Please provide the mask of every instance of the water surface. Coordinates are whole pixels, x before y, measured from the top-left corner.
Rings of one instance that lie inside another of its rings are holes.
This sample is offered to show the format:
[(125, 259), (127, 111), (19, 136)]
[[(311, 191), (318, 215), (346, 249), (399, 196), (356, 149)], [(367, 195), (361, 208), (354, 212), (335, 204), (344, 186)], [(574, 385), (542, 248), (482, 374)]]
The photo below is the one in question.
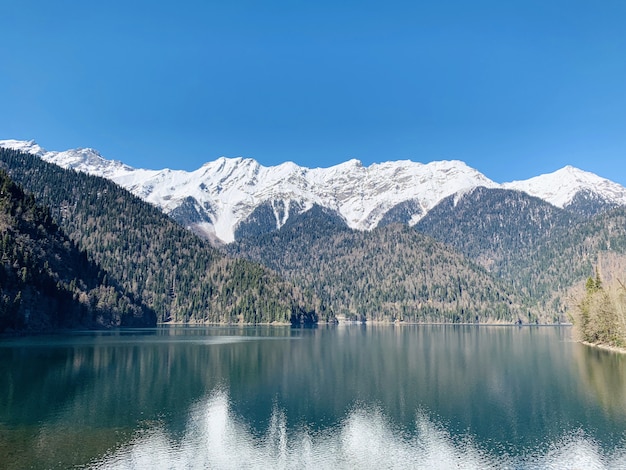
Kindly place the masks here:
[(0, 341), (0, 468), (462, 468), (626, 468), (626, 356), (594, 349), (572, 342), (568, 328), (459, 326), (353, 326), (309, 329), (273, 328), (188, 328), (180, 327), (5, 339)]

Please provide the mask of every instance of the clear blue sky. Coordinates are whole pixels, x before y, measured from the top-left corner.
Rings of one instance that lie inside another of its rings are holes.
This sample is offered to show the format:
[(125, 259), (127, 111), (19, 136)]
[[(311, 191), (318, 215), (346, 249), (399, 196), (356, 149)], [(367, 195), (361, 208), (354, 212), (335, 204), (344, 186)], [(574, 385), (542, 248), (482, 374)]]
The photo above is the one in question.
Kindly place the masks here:
[(526, 178), (571, 164), (626, 185), (626, 1), (529, 0), (459, 1), (236, 1), (64, 1), (0, 0), (0, 138), (34, 139), (50, 151), (86, 146), (136, 167), (194, 169), (221, 156), (246, 156), (270, 166), (288, 160), (307, 166), (329, 166), (355, 157), (367, 164), (388, 160), (407, 159), (424, 162), (443, 159), (461, 159), (498, 182)]

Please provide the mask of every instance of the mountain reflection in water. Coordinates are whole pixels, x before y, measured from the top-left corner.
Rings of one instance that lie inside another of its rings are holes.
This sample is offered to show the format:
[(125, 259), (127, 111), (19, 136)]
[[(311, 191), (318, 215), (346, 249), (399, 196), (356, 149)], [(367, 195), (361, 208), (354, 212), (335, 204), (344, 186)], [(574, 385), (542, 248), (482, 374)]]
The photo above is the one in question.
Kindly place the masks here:
[(558, 440), (516, 456), (497, 454), (484, 448), (469, 434), (454, 437), (422, 411), (416, 413), (416, 434), (407, 434), (395, 428), (379, 409), (374, 407), (359, 407), (352, 410), (339, 425), (321, 432), (313, 432), (305, 428), (289, 432), (284, 411), (274, 408), (267, 431), (259, 436), (253, 433), (242, 418), (233, 414), (226, 392), (218, 390), (207, 399), (195, 405), (190, 412), (186, 430), (181, 439), (171, 439), (162, 428), (156, 427), (145, 432), (129, 444), (93, 464), (94, 469), (186, 469), (190, 468), (243, 469), (340, 469), (345, 468), (374, 469), (390, 469), (421, 468), (425, 469), (568, 468), (594, 469), (615, 468), (626, 468), (626, 452), (622, 449), (606, 454), (581, 431), (563, 436)]
[(626, 468), (626, 356), (601, 351), (572, 342), (568, 328), (398, 325), (355, 325), (301, 330), (281, 327), (238, 328), (174, 327), (144, 331), (88, 332), (44, 337), (1, 339), (0, 349), (0, 468), (8, 470), (32, 468), (319, 468)]

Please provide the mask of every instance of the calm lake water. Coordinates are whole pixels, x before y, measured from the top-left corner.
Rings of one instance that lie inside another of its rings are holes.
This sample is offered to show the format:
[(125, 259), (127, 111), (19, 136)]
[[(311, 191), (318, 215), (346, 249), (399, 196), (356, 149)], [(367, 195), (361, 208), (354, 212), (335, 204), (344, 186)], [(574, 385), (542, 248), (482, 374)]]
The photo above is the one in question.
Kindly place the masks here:
[(626, 468), (626, 357), (571, 342), (571, 329), (546, 327), (428, 326), (348, 326), (307, 329), (275, 328), (170, 328), (0, 339), (0, 469), (49, 468), (144, 469), (233, 468), (329, 468)]

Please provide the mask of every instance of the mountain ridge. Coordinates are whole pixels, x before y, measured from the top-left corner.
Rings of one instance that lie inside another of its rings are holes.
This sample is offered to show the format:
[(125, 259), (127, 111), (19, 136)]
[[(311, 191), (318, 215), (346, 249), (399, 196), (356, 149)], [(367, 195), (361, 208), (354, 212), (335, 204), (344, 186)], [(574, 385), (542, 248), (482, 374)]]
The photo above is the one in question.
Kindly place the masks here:
[(364, 231), (351, 230), (334, 212), (315, 205), (311, 210), (292, 218), (279, 230), (261, 235), (244, 238), (225, 247), (228, 254), (260, 262), (303, 288), (312, 290), (332, 308), (338, 318), (363, 321), (378, 321), (467, 323), (502, 322), (511, 323), (520, 319), (528, 323), (547, 319), (525, 309), (526, 299), (507, 287), (486, 270), (448, 246), (407, 226), (393, 224)]
[(175, 222), (156, 207), (142, 200), (108, 179), (59, 167), (32, 154), (0, 148), (0, 165), (14, 181), (31, 193), (37, 202), (50, 208), (50, 219), (58, 223), (70, 240), (92, 257), (108, 274), (110, 285), (112, 280), (139, 301), (155, 312), (159, 321), (210, 323), (304, 323), (313, 321), (323, 308), (313, 296), (256, 263), (231, 259)]
[[(544, 200), (559, 208), (567, 208), (576, 195), (575, 190), (594, 190), (601, 189), (600, 194), (604, 195), (609, 202), (616, 202), (621, 205), (626, 205), (626, 194), (622, 186), (607, 179), (594, 174), (574, 167), (570, 165), (566, 166), (552, 173), (533, 177), (529, 179), (502, 184), (503, 189), (512, 189), (521, 191)], [(571, 181), (575, 181), (578, 185), (572, 185)]]
[[(262, 222), (256, 231), (260, 233), (278, 229), (291, 217), (302, 213), (317, 205), (331, 209), (341, 216), (349, 227), (358, 230), (370, 230), (382, 224), (397, 222), (414, 225), (445, 198), (456, 194), (461, 195), (478, 187), (512, 189), (538, 197), (558, 207), (594, 213), (603, 209), (626, 204), (626, 188), (591, 173), (568, 166), (549, 174), (537, 176), (528, 180), (499, 184), (459, 160), (437, 161), (424, 164), (407, 160), (385, 162), (364, 166), (360, 161), (353, 159), (328, 168), (308, 168), (289, 162), (267, 167), (250, 158), (217, 158), (192, 171), (164, 169), (160, 170), (136, 169), (115, 160), (107, 160), (94, 149), (77, 149), (60, 152), (48, 152), (33, 141), (3, 140), (0, 146), (33, 153), (52, 163), (110, 179), (139, 197), (157, 206), (184, 226), (218, 243), (229, 243), (237, 239), (240, 227)], [(261, 205), (266, 208), (261, 221), (255, 212)]]

